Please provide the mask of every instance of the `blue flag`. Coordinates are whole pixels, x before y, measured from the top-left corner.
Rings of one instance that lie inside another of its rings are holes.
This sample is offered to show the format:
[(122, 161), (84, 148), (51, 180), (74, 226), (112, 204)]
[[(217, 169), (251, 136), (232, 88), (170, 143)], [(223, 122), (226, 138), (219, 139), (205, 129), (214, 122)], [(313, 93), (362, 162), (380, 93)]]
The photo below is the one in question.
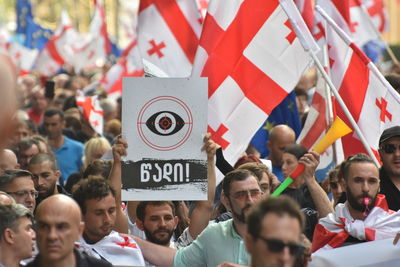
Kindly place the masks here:
[(29, 47), (27, 48), (42, 50), (49, 40), (53, 34), (53, 32), (49, 29), (44, 28), (38, 24), (34, 22), (35, 21), (31, 18), (27, 20), (27, 25), (25, 35), (25, 39), (24, 46)]
[(250, 143), (261, 153), (261, 157), (265, 158), (269, 155), (269, 151), (267, 147), (266, 148), (266, 143), (269, 137), (269, 133), (274, 126), (281, 124), (285, 124), (289, 126), (294, 130), (296, 134), (296, 138), (300, 134), (301, 130), (301, 123), (296, 103), (295, 94), (293, 90), (271, 113), (267, 120), (263, 125), (256, 133)]
[(29, 19), (33, 19), (32, 11), (32, 7), (30, 1), (31, 0), (17, 0), (16, 3), (17, 26), (16, 33), (19, 34), (25, 34), (28, 23), (27, 20)]

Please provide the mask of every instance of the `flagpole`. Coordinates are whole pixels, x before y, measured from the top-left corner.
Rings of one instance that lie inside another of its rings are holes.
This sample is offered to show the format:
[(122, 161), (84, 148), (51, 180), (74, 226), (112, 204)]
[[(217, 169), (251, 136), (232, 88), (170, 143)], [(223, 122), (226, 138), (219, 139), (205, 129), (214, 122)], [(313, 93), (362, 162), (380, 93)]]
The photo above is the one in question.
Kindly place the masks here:
[(375, 164), (379, 167), (380, 165), (372, 150), (353, 117), (347, 107), (337, 90), (329, 77), (321, 63), (317, 57), (314, 51), (310, 50), (309, 51), (309, 52), (315, 63), (320, 72), (327, 83), (331, 91), (342, 108), (345, 113), (346, 116), (355, 130), (370, 157), (372, 158)]
[(395, 55), (393, 51), (387, 43), (388, 42), (384, 41), (380, 33), (373, 23), (371, 17), (370, 17), (366, 8), (364, 4), (360, 2), (360, 6), (364, 16), (367, 20), (369, 25), (382, 43), (384, 44), (385, 48), (388, 53), (389, 57), (390, 57), (394, 64), (399, 64), (399, 62)]

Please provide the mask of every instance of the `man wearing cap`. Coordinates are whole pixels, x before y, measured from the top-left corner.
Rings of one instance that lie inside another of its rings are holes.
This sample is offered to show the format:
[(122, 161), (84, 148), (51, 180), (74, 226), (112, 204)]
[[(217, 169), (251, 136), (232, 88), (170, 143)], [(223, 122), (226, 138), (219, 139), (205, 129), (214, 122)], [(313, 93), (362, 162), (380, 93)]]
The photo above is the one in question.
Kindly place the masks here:
[(400, 208), (400, 126), (394, 126), (383, 131), (379, 141), (379, 154), (382, 162), (382, 166), (380, 170), (381, 189), (380, 193), (385, 195), (388, 205), (391, 210), (398, 211)]

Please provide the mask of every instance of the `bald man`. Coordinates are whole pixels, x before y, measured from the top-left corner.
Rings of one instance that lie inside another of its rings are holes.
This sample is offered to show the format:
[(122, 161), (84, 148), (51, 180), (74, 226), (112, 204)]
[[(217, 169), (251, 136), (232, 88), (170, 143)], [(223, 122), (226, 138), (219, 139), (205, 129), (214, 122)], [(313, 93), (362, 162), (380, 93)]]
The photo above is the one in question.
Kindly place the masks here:
[(278, 125), (273, 127), (269, 135), (269, 139), (266, 144), (270, 152), (268, 158), (272, 163), (272, 171), (278, 178), (282, 182), (285, 177), (283, 177), (282, 166), (283, 162), (282, 161), (282, 157), (284, 149), (288, 146), (295, 143), (295, 137), (296, 139), (295, 133), (292, 128), (286, 125)]
[(15, 154), (12, 150), (8, 149), (4, 149), (0, 151), (0, 174), (7, 170), (18, 169), (19, 169), (20, 165), (18, 163), (17, 158)]
[(13, 64), (7, 56), (0, 55), (0, 96), (1, 94), (0, 103), (1, 110), (0, 115), (0, 149), (3, 149), (9, 141), (13, 134), (14, 130), (14, 126), (12, 122), (12, 119), (15, 114), (16, 110), (16, 74), (15, 69)]
[(75, 247), (75, 242), (79, 240), (82, 234), (84, 228), (84, 224), (81, 220), (81, 214), (80, 209), (74, 200), (67, 196), (60, 194), (45, 198), (37, 208), (35, 217), (36, 221), (37, 243), (39, 250), (39, 254), (35, 257), (34, 261), (28, 264), (29, 267), (36, 266), (48, 267), (49, 266), (65, 267), (84, 266), (91, 266), (95, 267), (112, 266), (107, 262), (90, 257), (85, 254), (79, 252)]
[(0, 205), (6, 205), (15, 204), (15, 200), (8, 194), (2, 191), (0, 191)]

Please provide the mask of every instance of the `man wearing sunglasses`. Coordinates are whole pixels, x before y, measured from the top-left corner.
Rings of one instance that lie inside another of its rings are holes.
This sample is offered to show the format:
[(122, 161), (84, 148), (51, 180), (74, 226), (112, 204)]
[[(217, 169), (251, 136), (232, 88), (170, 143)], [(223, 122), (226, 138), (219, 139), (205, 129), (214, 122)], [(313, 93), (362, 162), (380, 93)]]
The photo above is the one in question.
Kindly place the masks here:
[(379, 141), (379, 154), (382, 162), (382, 166), (380, 170), (381, 188), (380, 193), (385, 195), (390, 209), (396, 211), (400, 210), (400, 126), (394, 126), (383, 131)]
[(251, 267), (266, 266), (293, 266), (295, 260), (303, 254), (304, 248), (300, 242), (301, 234), (304, 227), (304, 221), (298, 204), (286, 195), (262, 200), (252, 208), (247, 219), (247, 233), (245, 237), (246, 248), (251, 256)]
[(208, 225), (194, 241), (188, 246), (175, 250), (170, 248), (157, 245), (138, 238), (134, 237), (141, 248), (144, 256), (147, 261), (155, 265), (163, 267), (204, 266), (233, 266), (228, 261), (241, 266), (250, 264), (250, 258), (245, 249), (243, 238), (246, 233), (246, 226), (245, 217), (252, 206), (260, 200), (262, 195), (258, 180), (253, 173), (248, 170), (242, 169), (237, 169), (228, 173), (223, 180), (223, 195), (221, 199), (232, 214), (233, 218), (223, 222)]

